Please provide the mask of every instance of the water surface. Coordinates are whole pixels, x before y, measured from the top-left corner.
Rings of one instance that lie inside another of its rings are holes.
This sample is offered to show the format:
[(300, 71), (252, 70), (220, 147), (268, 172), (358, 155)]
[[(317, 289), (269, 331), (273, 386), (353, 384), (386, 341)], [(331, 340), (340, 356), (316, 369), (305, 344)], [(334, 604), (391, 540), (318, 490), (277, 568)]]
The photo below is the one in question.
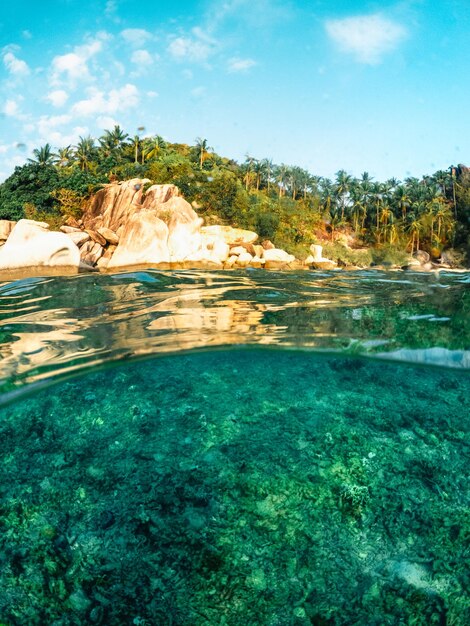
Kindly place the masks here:
[(229, 626), (390, 625), (401, 624), (466, 626), (470, 621), (470, 485), (469, 276), (464, 274), (357, 273), (149, 272), (103, 276), (32, 279), (1, 285), (3, 406), (0, 410), (0, 448), (2, 475), (0, 486), (0, 624)]

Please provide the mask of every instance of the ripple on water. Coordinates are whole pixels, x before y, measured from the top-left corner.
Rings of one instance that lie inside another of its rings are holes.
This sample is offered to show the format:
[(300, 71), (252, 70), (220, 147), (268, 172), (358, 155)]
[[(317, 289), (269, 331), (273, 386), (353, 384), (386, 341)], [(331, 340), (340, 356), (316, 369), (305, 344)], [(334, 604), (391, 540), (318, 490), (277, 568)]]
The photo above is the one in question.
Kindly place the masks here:
[(225, 272), (209, 271), (161, 271), (148, 270), (111, 274), (34, 278), (0, 283), (0, 394), (19, 388), (23, 385), (122, 360), (189, 350), (247, 346), (294, 348), (424, 362), (447, 367), (468, 367), (470, 343), (470, 297), (468, 273), (405, 273), (397, 271), (323, 272), (269, 272), (262, 270)]

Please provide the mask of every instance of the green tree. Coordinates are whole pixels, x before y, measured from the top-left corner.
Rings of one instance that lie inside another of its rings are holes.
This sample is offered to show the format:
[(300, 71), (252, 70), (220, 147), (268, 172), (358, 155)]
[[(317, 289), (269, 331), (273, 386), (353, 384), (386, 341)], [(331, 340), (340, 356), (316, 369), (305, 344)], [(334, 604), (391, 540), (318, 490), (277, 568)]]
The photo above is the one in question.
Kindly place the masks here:
[(55, 167), (46, 163), (30, 162), (22, 166), (16, 167), (12, 175), (0, 185), (0, 219), (18, 220), (25, 217), (25, 208), (28, 204), (36, 211), (47, 213), (55, 213), (58, 204), (50, 193), (60, 186), (59, 175)]
[(51, 165), (55, 162), (56, 154), (52, 151), (52, 147), (48, 142), (45, 145), (39, 148), (33, 150), (34, 159), (28, 159), (28, 162), (37, 164), (41, 166)]
[(198, 152), (199, 158), (199, 166), (202, 171), (204, 162), (209, 155), (209, 151), (214, 149), (208, 145), (207, 139), (202, 138), (198, 137), (195, 141), (197, 142), (195, 146)]

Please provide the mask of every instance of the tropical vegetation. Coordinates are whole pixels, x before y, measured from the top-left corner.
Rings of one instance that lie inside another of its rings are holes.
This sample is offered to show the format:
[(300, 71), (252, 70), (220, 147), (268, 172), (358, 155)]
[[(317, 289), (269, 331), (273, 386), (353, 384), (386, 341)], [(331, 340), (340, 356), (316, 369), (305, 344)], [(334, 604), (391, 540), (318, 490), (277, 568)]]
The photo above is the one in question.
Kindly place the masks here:
[(17, 167), (13, 173), (0, 187), (0, 218), (15, 220), (24, 217), (38, 217), (55, 225), (67, 214), (80, 214), (91, 194), (104, 183), (135, 177), (147, 178), (156, 183), (175, 183), (207, 222), (220, 221), (256, 230), (261, 237), (271, 239), (278, 245), (301, 255), (313, 241), (330, 241), (330, 248), (345, 235), (355, 248), (392, 249), (413, 252), (422, 248), (437, 259), (445, 249), (458, 248), (465, 252), (470, 249), (470, 170), (462, 165), (452, 166), (421, 178), (409, 177), (402, 181), (392, 178), (382, 182), (375, 180), (365, 171), (358, 179), (342, 169), (338, 171), (333, 180), (312, 174), (302, 167), (274, 163), (268, 158), (259, 159), (247, 154), (243, 163), (218, 155), (208, 144), (207, 139), (198, 137), (193, 145), (166, 142), (161, 136), (142, 136), (145, 129), (140, 127), (132, 138), (118, 125), (97, 138), (82, 136), (77, 144), (54, 149), (49, 143), (33, 150), (33, 156), (25, 165)]

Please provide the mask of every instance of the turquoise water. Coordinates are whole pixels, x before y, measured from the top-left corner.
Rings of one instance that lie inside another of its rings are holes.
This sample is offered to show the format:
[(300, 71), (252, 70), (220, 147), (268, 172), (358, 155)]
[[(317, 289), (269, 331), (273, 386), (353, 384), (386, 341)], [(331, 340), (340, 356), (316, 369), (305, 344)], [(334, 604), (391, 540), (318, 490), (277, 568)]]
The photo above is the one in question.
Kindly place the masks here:
[(469, 405), (470, 295), (468, 274), (373, 273), (149, 272), (105, 276), (29, 279), (0, 285), (1, 420), (0, 439), (3, 478), (0, 485), (0, 624), (251, 625), (429, 624), (466, 625), (470, 623)]

